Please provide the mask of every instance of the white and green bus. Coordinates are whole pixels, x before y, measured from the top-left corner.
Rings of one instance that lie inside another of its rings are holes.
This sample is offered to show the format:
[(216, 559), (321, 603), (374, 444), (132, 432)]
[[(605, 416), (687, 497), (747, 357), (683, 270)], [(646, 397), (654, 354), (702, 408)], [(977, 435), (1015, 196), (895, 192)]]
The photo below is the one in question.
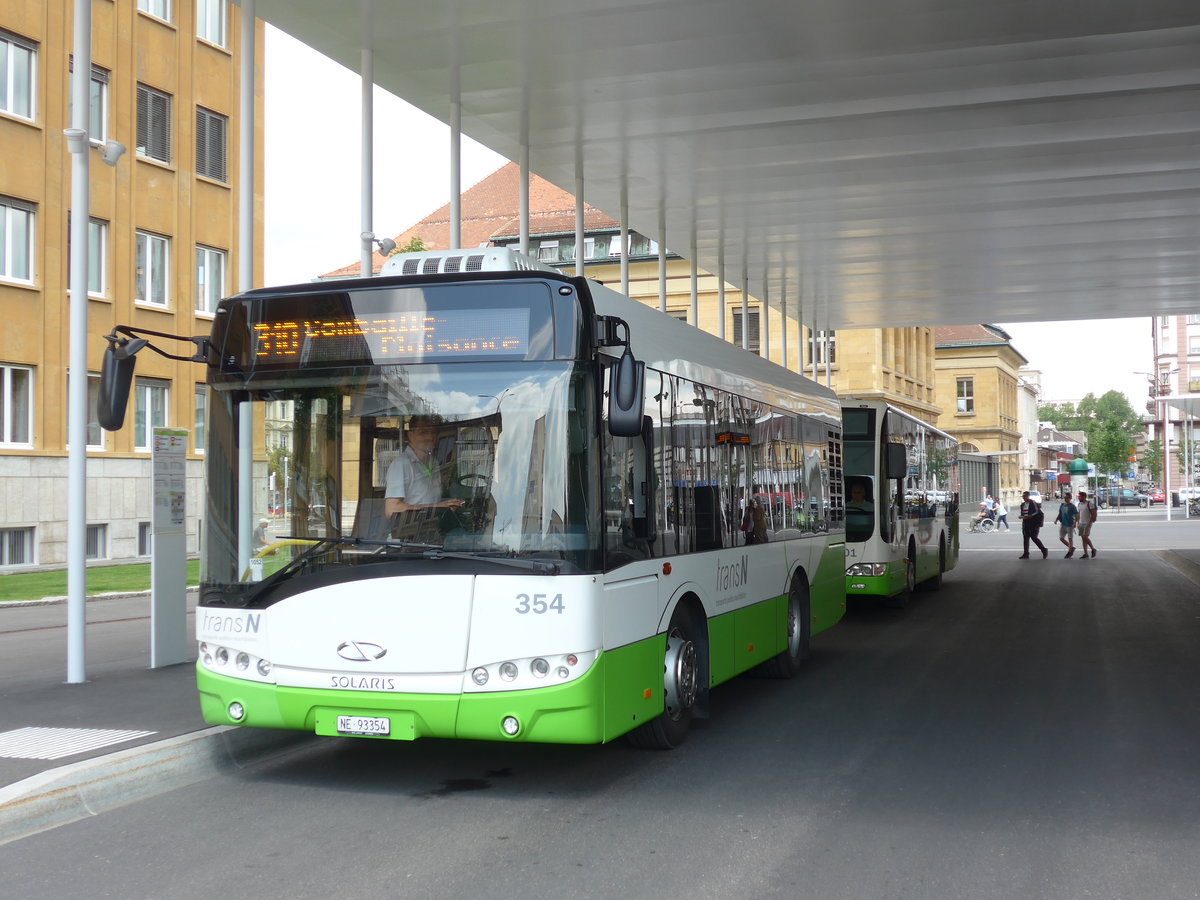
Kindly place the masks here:
[[(810, 637), (838, 623), (845, 610), (840, 408), (832, 391), (587, 280), (566, 276), (504, 249), (399, 255), (379, 277), (253, 290), (220, 302), (210, 339), (199, 339), (208, 382), (207, 490), (200, 597), (196, 615), (199, 697), (206, 722), (398, 740), (426, 737), (580, 743), (605, 742), (626, 734), (638, 745), (669, 748), (683, 740), (693, 717), (707, 715), (709, 689), (750, 669), (790, 678), (809, 652)], [(119, 409), (140, 333), (122, 325), (111, 338), (104, 405)], [(776, 499), (768, 524), (748, 542), (742, 511), (767, 489)], [(244, 532), (272, 509), (272, 543), (247, 566)], [(252, 464), (238, 459), (243, 446), (253, 447)]]
[(883, 401), (858, 401), (851, 397), (843, 399), (844, 467), (846, 506), (846, 596), (875, 596), (892, 606), (905, 606), (919, 582), (939, 589), (945, 572), (955, 567), (960, 552), (958, 442), (950, 435)]

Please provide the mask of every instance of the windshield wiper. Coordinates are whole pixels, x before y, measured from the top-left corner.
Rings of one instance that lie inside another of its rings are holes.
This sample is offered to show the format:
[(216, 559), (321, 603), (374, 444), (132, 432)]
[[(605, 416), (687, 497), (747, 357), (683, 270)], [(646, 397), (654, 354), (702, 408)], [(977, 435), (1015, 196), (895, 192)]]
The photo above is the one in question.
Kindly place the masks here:
[(421, 554), (423, 558), (434, 560), (445, 559), (485, 560), (496, 564), (519, 568), (524, 570), (547, 575), (557, 574), (561, 565), (556, 561), (526, 558), (516, 558), (504, 555), (497, 555), (483, 551), (474, 552), (454, 551), (447, 551), (440, 549), (430, 549)]

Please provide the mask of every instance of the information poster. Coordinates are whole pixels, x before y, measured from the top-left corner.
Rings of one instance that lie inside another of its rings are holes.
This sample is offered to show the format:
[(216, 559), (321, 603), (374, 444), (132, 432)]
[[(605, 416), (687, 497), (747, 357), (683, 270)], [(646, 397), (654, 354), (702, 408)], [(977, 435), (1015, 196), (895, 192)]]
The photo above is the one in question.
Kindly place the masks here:
[(152, 452), (152, 521), (153, 543), (151, 566), (151, 669), (189, 661), (192, 646), (187, 633), (186, 556), (186, 455), (188, 430), (159, 427), (154, 429)]

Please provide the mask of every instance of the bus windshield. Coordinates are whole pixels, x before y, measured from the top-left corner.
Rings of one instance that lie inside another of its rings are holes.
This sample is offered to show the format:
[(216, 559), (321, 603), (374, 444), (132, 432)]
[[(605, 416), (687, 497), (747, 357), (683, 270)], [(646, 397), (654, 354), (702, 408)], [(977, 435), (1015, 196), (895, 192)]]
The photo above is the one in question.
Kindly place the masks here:
[[(597, 442), (585, 436), (595, 428), (594, 383), (588, 366), (562, 361), (489, 361), (292, 371), (257, 374), (250, 392), (214, 387), (210, 397), (209, 502), (204, 579), (209, 597), (222, 586), (264, 581), (314, 573), (349, 567), (453, 557), (500, 561), (518, 558), (554, 560), (556, 571), (595, 571), (600, 539), (601, 510), (595, 485)], [(249, 402), (255, 463), (251, 474), (256, 546), (250, 571), (241, 570), (236, 530), (239, 489), (236, 441), (240, 402)]]

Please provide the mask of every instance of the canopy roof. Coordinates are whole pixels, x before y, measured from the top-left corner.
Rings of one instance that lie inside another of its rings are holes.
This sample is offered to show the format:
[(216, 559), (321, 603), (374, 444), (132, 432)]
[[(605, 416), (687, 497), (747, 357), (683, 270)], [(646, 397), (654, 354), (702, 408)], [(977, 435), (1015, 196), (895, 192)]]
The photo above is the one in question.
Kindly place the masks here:
[(827, 328), (1098, 318), (1196, 311), (1200, 272), (1200, 6), (1195, 0), (628, 0), (396, 0), (256, 0), (256, 14), (353, 70), (359, 70), (364, 34), (374, 49), (375, 82), (446, 122), (458, 91), (463, 132), (513, 160), (527, 142), (532, 171), (571, 192), (581, 170), (586, 202), (617, 217), (627, 196), (629, 226), (664, 243), (727, 279), (778, 306), (781, 299)]

